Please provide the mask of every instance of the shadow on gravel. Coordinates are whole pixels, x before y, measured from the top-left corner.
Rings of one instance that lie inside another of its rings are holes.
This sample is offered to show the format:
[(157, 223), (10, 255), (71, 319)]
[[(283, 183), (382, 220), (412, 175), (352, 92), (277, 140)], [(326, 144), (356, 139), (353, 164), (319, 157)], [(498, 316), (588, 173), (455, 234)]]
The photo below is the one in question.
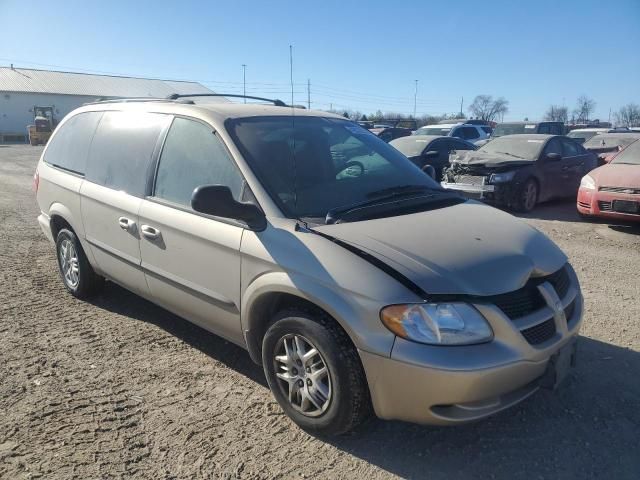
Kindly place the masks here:
[(456, 427), (432, 427), (393, 422), (374, 421), (356, 434), (328, 441), (338, 448), (400, 477), (413, 479), (432, 478), (636, 478), (640, 468), (640, 456), (632, 445), (637, 445), (640, 422), (640, 353), (583, 337), (579, 344), (578, 364), (572, 376), (555, 392), (541, 390), (519, 405), (484, 421)]
[(155, 325), (214, 359), (237, 371), (257, 383), (268, 389), (262, 368), (254, 363), (250, 358), (246, 350), (187, 321), (111, 282), (107, 282), (104, 291), (98, 296), (89, 300), (94, 305), (103, 309)]
[[(373, 420), (352, 435), (320, 440), (395, 475), (408, 479), (469, 478), (636, 478), (640, 468), (640, 456), (633, 445), (637, 445), (640, 425), (640, 353), (581, 336), (579, 344), (578, 364), (571, 378), (556, 392), (541, 390), (519, 405), (484, 421), (457, 427), (432, 427), (385, 421)], [(245, 350), (184, 320), (112, 283), (107, 283), (104, 293), (91, 301), (95, 306), (155, 325), (268, 389), (261, 368), (253, 363)]]

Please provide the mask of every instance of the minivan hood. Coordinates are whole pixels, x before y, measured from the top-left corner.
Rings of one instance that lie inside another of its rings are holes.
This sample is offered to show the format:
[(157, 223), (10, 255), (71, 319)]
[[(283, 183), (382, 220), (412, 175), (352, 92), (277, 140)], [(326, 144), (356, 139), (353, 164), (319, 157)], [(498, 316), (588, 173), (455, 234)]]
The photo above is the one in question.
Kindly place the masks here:
[(510, 292), (521, 288), (530, 277), (550, 274), (562, 267), (568, 261), (563, 252), (543, 234), (520, 220), (502, 211), (475, 201), (469, 201), (455, 206), (408, 215), (356, 222), (320, 226), (315, 229), (355, 246), (375, 256), (410, 279), (428, 294), (461, 294), (487, 296)]

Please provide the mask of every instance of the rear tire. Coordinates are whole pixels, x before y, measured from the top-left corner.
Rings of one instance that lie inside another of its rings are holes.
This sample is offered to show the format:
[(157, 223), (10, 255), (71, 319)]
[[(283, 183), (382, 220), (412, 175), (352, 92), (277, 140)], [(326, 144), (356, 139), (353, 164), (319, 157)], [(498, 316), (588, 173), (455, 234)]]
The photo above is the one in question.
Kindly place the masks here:
[[(275, 316), (263, 339), (262, 358), (266, 379), (274, 396), (286, 414), (301, 428), (316, 435), (340, 435), (350, 431), (370, 417), (371, 405), (367, 381), (357, 351), (344, 331), (326, 313), (298, 308), (283, 310)], [(311, 355), (308, 359), (304, 353)]]
[(538, 190), (538, 182), (533, 178), (529, 178), (521, 186), (516, 194), (516, 199), (513, 206), (515, 211), (523, 213), (529, 213), (534, 209), (537, 203), (539, 193)]
[(77, 237), (73, 231), (63, 228), (58, 233), (56, 240), (56, 251), (59, 269), (62, 280), (65, 287), (71, 294), (78, 298), (86, 298), (95, 294), (101, 290), (104, 284), (104, 278), (96, 274), (89, 262)]

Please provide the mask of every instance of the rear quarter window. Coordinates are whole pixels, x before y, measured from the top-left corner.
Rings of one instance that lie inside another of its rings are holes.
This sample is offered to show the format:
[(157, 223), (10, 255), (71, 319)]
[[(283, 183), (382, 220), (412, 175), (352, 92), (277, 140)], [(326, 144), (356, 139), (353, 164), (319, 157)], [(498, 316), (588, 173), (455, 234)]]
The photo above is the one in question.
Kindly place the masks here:
[(142, 112), (114, 111), (109, 111), (104, 113), (93, 139), (89, 152), (86, 179), (92, 182), (139, 197), (144, 196), (146, 188), (148, 168), (160, 136), (172, 118), (168, 115)]
[(103, 112), (86, 112), (75, 115), (60, 125), (48, 144), (44, 158), (44, 161), (49, 164), (77, 174), (84, 175), (86, 170), (87, 158), (92, 139), (97, 126), (102, 116)]

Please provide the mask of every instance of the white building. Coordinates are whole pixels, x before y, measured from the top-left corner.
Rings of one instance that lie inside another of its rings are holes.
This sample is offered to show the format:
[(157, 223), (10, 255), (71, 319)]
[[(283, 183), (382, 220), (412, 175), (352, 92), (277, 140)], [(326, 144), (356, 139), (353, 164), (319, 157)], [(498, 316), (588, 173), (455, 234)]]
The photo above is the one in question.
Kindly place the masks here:
[(16, 68), (12, 67), (0, 67), (0, 141), (28, 141), (27, 126), (34, 123), (33, 106), (52, 106), (55, 120), (59, 122), (66, 114), (85, 103), (107, 98), (128, 97), (148, 97), (163, 98), (174, 93), (182, 94), (215, 93), (198, 83), (192, 82), (100, 75)]

